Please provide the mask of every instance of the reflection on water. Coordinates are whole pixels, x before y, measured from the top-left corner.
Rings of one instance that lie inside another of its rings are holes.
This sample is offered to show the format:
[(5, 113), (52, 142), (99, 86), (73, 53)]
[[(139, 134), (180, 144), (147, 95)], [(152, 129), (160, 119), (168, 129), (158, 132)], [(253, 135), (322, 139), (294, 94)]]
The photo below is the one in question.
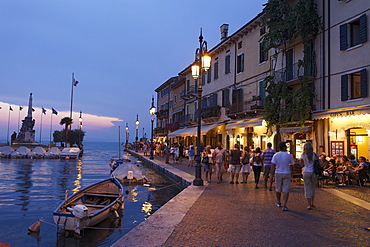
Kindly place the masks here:
[[(167, 187), (171, 183), (148, 168), (143, 167), (143, 173), (150, 181), (151, 187), (137, 186), (124, 186), (125, 195), (124, 207), (121, 213), (122, 217), (119, 221), (113, 219), (103, 222), (96, 227), (105, 229), (90, 229), (85, 231), (83, 238), (76, 238), (73, 234), (66, 236), (62, 234), (57, 235), (56, 227), (45, 223), (46, 222), (53, 223), (52, 212), (64, 199), (65, 191), (77, 192), (83, 187), (109, 177), (109, 158), (116, 154), (116, 142), (102, 145), (98, 143), (86, 143), (84, 157), (80, 160), (55, 160), (33, 159), (0, 159), (0, 208), (1, 212), (0, 223), (1, 230), (6, 227), (7, 231), (0, 230), (0, 240), (14, 246), (109, 246), (159, 208), (181, 190), (177, 185), (161, 190), (162, 187)], [(40, 218), (44, 218), (45, 222), (41, 222), (41, 231), (39, 235), (31, 236), (27, 234), (27, 227)], [(117, 229), (106, 229), (107, 228), (119, 228)]]
[(81, 160), (78, 160), (77, 163), (76, 167), (77, 171), (77, 176), (75, 182), (74, 180), (75, 189), (74, 187), (73, 192), (75, 192), (79, 191), (81, 187), (82, 173), (82, 164), (83, 164)]

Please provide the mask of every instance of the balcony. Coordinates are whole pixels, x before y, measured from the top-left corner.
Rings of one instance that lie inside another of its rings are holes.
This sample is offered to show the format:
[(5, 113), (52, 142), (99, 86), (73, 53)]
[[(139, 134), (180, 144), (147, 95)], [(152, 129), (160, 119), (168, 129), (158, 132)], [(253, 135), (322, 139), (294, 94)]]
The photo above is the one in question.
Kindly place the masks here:
[(261, 115), (264, 108), (263, 103), (264, 105), (264, 100), (259, 96), (253, 96), (252, 99), (241, 102), (235, 103), (228, 106), (227, 105), (225, 111), (228, 118), (235, 119), (244, 117), (247, 115), (253, 117), (257, 115)]
[(194, 124), (197, 122), (197, 115), (195, 114), (189, 114), (179, 117), (179, 122), (181, 126), (193, 125)]
[(191, 85), (186, 91), (182, 91), (180, 94), (180, 97), (185, 100), (190, 100), (188, 99), (196, 98), (197, 96), (197, 89), (195, 85)]
[(302, 63), (296, 63), (292, 65), (291, 65), (279, 70), (275, 71), (273, 71), (273, 75), (276, 81), (288, 82), (289, 83), (294, 84), (299, 81), (299, 77), (302, 76), (309, 76), (307, 77), (311, 78), (314, 76), (312, 63), (308, 65), (305, 67), (301, 66), (297, 66)]
[(161, 110), (156, 113), (157, 117), (157, 118), (161, 120), (161, 119), (168, 118), (169, 115), (169, 111), (167, 110)]
[(153, 130), (153, 134), (157, 136), (163, 136), (167, 135), (167, 131), (166, 129), (161, 127), (158, 127)]
[(220, 108), (220, 106), (212, 106), (214, 107), (209, 107), (202, 109), (202, 117), (203, 121), (207, 123), (212, 122), (213, 122), (217, 121), (220, 117), (221, 113)]
[(179, 128), (179, 124), (178, 122), (175, 122), (167, 124), (165, 126), (166, 131), (168, 131), (172, 132), (178, 129)]

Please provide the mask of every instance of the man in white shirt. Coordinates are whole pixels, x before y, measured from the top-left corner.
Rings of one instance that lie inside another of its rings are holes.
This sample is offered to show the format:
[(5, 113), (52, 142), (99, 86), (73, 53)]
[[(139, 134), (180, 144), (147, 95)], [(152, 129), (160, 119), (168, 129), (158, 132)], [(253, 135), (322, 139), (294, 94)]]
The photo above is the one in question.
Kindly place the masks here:
[[(294, 161), (291, 155), (287, 153), (287, 149), (286, 142), (280, 142), (279, 147), (280, 151), (274, 155), (271, 162), (273, 167), (275, 168), (275, 173), (276, 195), (277, 200), (276, 204), (278, 207), (282, 207), (283, 212), (289, 210), (286, 206), (289, 197), (290, 185), (292, 179), (293, 173), (293, 169)], [(281, 193), (283, 193), (283, 206), (281, 203)]]

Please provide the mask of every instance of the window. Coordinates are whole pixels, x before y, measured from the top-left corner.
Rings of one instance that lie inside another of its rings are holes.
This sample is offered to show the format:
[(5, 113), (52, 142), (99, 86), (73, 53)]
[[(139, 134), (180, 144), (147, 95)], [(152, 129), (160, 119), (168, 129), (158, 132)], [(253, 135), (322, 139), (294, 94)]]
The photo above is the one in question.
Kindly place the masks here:
[(169, 105), (169, 109), (172, 110), (173, 108), (173, 100), (171, 100)]
[(313, 42), (311, 39), (310, 42), (304, 46), (304, 61), (305, 65), (304, 70), (304, 75), (307, 76), (312, 76), (313, 74)]
[(230, 101), (229, 97), (230, 93), (228, 92), (231, 90), (227, 89), (224, 89), (222, 92), (222, 107), (224, 107), (230, 105)]
[(261, 27), (260, 30), (260, 36), (263, 36), (266, 32), (266, 27)]
[(241, 88), (239, 89), (233, 90), (232, 93), (232, 104), (240, 103), (243, 102), (243, 92)]
[(341, 78), (341, 101), (345, 101), (353, 99), (362, 98), (367, 97), (368, 93), (367, 78), (367, 73), (366, 69), (363, 69), (363, 70), (349, 74), (342, 75)]
[(174, 95), (174, 104), (178, 103), (177, 102), (177, 95)]
[(213, 68), (209, 68), (208, 72), (207, 73), (207, 83), (210, 83), (211, 81), (211, 73), (212, 75), (211, 69)]
[(231, 72), (230, 65), (230, 55), (227, 55), (225, 58), (225, 74), (227, 74)]
[(207, 75), (203, 70), (202, 73), (202, 86), (204, 86), (206, 81), (206, 75)]
[(213, 93), (212, 95), (211, 93), (210, 99), (209, 106), (214, 107), (212, 106), (216, 106), (218, 105), (217, 102), (218, 95), (217, 93)]
[(214, 80), (218, 79), (218, 61), (214, 63)]
[(286, 81), (289, 81), (293, 79), (294, 73), (294, 66), (293, 49), (290, 49), (286, 51), (286, 72), (285, 76)]
[(262, 63), (268, 60), (268, 52), (267, 47), (268, 49), (268, 42), (266, 41), (261, 41), (259, 44), (259, 63)]
[(238, 43), (238, 49), (241, 49), (242, 47), (242, 41)]
[(358, 45), (367, 41), (367, 27), (366, 14), (364, 14), (357, 19), (351, 22), (343, 24), (340, 27), (340, 50), (345, 50), (351, 47)]
[(237, 56), (237, 73), (240, 73), (244, 71), (244, 53), (243, 53)]

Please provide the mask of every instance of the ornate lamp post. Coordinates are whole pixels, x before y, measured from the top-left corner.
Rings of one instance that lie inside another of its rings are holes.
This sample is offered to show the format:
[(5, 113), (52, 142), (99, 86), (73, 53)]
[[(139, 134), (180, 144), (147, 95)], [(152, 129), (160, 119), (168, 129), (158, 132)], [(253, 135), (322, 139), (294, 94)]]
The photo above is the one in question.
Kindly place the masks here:
[(128, 144), (128, 132), (129, 130), (128, 123), (126, 123), (126, 128), (125, 126), (126, 134), (126, 141), (125, 148), (127, 148)]
[(198, 79), (198, 86), (197, 107), (198, 105), (197, 114), (197, 134), (196, 147), (197, 145), (195, 172), (195, 178), (193, 182), (194, 186), (203, 186), (203, 181), (201, 177), (201, 156), (200, 152), (201, 136), (201, 114), (202, 82), (202, 73), (204, 69), (205, 73), (210, 67), (211, 59), (210, 55), (207, 52), (207, 42), (203, 40), (202, 30), (201, 28), (199, 39), (199, 48), (196, 49), (195, 56), (195, 61), (193, 64), (191, 69), (192, 73), (192, 77), (196, 80)]
[(150, 155), (150, 159), (154, 159), (153, 154), (154, 145), (153, 144), (153, 128), (154, 120), (154, 116), (156, 109), (154, 105), (154, 97), (152, 97), (152, 105), (150, 109), (151, 121), (151, 140)]
[(135, 151), (138, 152), (138, 132), (139, 124), (138, 115), (137, 113), (137, 118), (135, 123), (136, 125), (136, 133), (135, 142), (136, 140), (135, 145)]

